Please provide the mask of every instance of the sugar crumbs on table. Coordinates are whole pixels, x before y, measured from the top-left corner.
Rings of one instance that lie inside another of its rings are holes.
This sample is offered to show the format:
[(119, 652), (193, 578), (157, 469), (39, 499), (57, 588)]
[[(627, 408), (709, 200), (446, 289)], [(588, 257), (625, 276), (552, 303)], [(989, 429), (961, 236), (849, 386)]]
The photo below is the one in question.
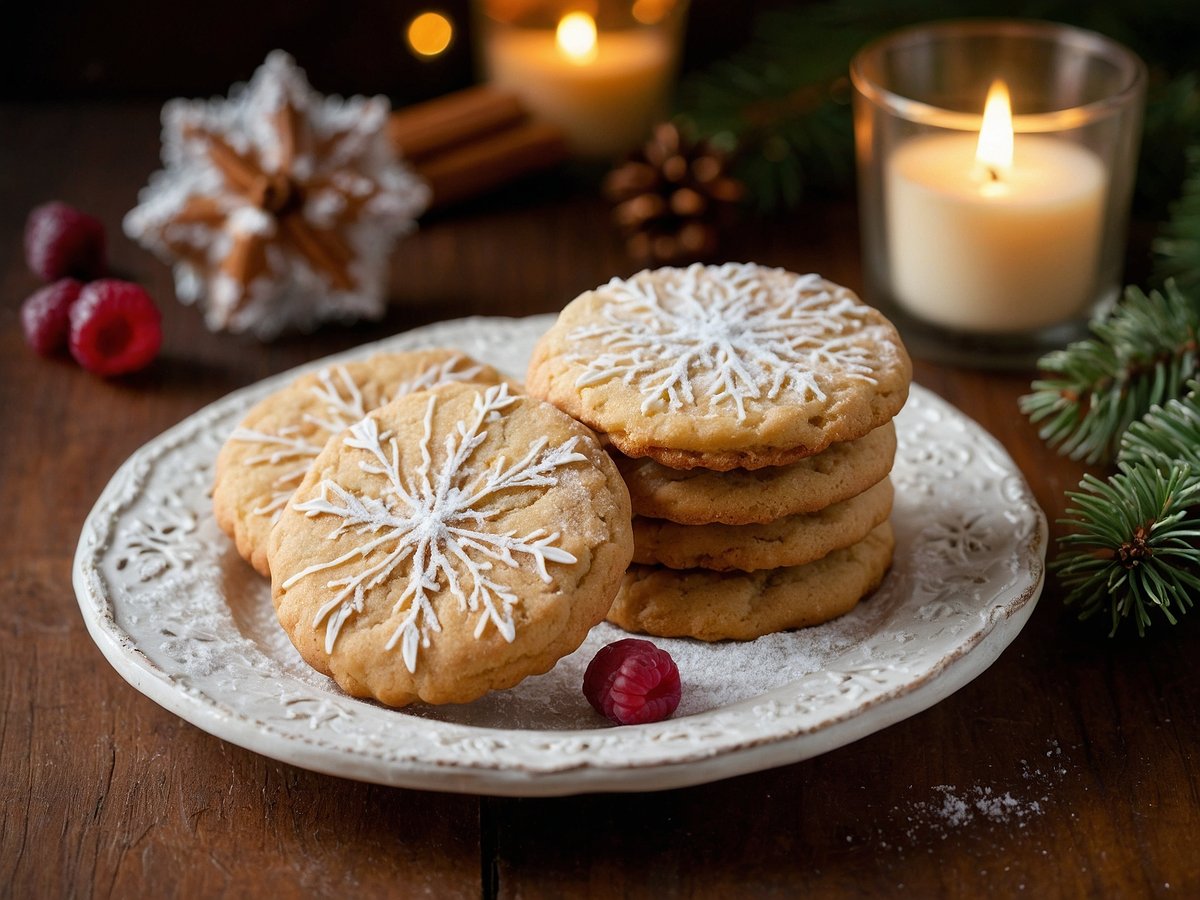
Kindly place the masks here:
[[(987, 825), (1002, 825), (1019, 830), (1025, 829), (1029, 821), (1045, 814), (1052, 800), (1052, 790), (1069, 771), (1060, 762), (1046, 769), (1034, 766), (1022, 758), (1020, 762), (1020, 784), (1002, 787), (979, 784), (963, 788), (947, 784), (937, 785), (932, 789), (935, 796), (928, 800), (916, 800), (892, 810), (893, 817), (904, 823), (903, 833), (910, 845), (916, 846), (931, 838), (947, 839), (951, 833), (975, 822)], [(1062, 749), (1056, 740), (1051, 740), (1045, 755), (1056, 761), (1064, 755)], [(881, 845), (886, 848), (891, 844), (881, 841)]]

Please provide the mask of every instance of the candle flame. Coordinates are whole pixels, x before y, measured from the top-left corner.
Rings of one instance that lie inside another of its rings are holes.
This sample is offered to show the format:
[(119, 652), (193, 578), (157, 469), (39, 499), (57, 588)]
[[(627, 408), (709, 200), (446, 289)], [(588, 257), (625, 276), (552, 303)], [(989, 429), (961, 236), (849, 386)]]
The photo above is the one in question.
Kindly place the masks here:
[(597, 31), (594, 19), (587, 12), (573, 12), (564, 16), (559, 22), (556, 32), (556, 42), (561, 51), (572, 61), (579, 64), (587, 64), (595, 59), (597, 52)]
[(1010, 97), (1006, 82), (997, 79), (992, 85), (986, 99), (976, 156), (977, 162), (987, 180), (995, 182), (1010, 172), (1012, 167), (1014, 135)]

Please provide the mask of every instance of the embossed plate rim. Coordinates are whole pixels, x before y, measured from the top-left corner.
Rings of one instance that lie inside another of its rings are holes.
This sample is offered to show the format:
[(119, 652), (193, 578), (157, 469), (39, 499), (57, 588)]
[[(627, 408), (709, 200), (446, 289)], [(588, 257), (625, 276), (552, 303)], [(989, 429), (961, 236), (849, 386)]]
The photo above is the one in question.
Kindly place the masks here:
[(984, 622), (915, 678), (861, 689), (851, 701), (806, 718), (797, 699), (801, 683), (825, 673), (815, 673), (754, 698), (690, 716), (644, 726), (570, 731), (495, 729), (432, 720), (353, 701), (331, 689), (322, 703), (361, 715), (360, 730), (386, 724), (389, 739), (403, 734), (406, 750), (352, 730), (326, 740), (303, 718), (289, 715), (286, 687), (281, 689), (274, 721), (264, 721), (236, 709), (236, 698), (205, 688), (203, 673), (156, 663), (117, 620), (121, 593), (108, 584), (100, 565), (122, 511), (134, 503), (154, 472), (154, 462), (176, 447), (206, 435), (204, 428), (306, 370), (387, 349), (456, 344), (473, 353), (471, 342), (501, 346), (514, 335), (525, 340), (547, 328), (553, 316), (522, 319), (474, 318), (437, 323), (309, 363), (227, 395), (150, 441), (127, 460), (109, 482), (83, 526), (74, 566), (73, 582), (89, 634), (118, 673), (148, 697), (206, 732), (282, 762), (345, 777), (404, 787), (523, 796), (556, 795), (584, 792), (657, 790), (706, 782), (797, 761), (834, 749), (924, 710), (960, 688), (986, 669), (1018, 634), (1032, 612), (1044, 581), (1047, 523), (1017, 469), (998, 442), (953, 406), (914, 384), (914, 404), (937, 412), (963, 431), (996, 469), (1005, 474), (1015, 510), (1029, 519), (1014, 581), (986, 600), (986, 608), (971, 611)]

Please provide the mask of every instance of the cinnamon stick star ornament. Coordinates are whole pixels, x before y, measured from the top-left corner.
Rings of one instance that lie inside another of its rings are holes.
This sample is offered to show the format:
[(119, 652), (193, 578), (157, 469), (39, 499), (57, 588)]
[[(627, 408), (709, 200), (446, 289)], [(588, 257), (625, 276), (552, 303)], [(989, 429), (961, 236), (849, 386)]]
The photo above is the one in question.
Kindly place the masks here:
[(162, 159), (165, 168), (153, 176), (124, 220), (124, 232), (173, 266), (177, 294), (181, 302), (201, 304), (209, 329), (252, 333), (267, 340), (288, 329), (308, 330), (325, 321), (381, 317), (386, 305), (388, 257), (397, 238), (413, 229), (430, 196), (427, 186), (399, 159), (386, 131), (391, 106), (384, 97), (325, 97), (313, 90), (289, 54), (275, 50), (246, 84), (234, 86), (227, 99), (169, 101), (163, 109)]

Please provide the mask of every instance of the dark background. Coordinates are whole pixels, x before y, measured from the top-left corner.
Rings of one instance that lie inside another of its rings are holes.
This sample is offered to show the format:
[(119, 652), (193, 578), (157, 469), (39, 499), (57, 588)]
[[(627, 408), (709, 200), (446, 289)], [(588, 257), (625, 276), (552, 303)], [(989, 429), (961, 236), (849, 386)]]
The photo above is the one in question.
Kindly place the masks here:
[[(210, 0), (204, 3), (163, 0), (52, 0), (42, 3), (17, 0), (6, 4), (5, 23), (0, 28), (0, 100), (163, 99), (174, 96), (224, 95), (232, 82), (246, 79), (272, 49), (285, 48), (307, 70), (311, 83), (324, 93), (384, 93), (397, 104), (426, 99), (473, 82), (469, 0)], [(692, 0), (684, 66), (694, 67), (726, 54), (747, 37), (755, 11), (780, 5), (779, 0)], [(403, 32), (414, 15), (427, 9), (443, 12), (456, 24), (455, 40), (442, 57), (419, 61), (408, 51)]]

